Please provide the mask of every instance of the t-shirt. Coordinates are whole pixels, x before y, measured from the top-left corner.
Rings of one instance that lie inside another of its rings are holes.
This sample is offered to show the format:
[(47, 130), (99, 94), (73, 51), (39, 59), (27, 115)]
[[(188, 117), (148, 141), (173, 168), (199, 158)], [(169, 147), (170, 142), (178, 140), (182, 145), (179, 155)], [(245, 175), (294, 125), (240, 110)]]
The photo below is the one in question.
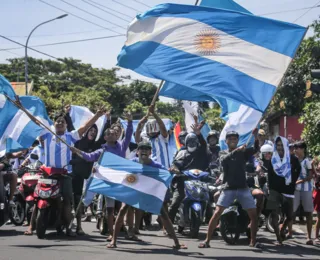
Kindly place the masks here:
[(152, 138), (146, 135), (141, 136), (144, 141), (148, 141), (151, 142), (152, 148), (152, 154), (151, 156), (152, 160), (153, 160), (163, 165), (168, 168), (170, 167), (169, 157), (168, 148), (168, 137), (166, 138), (164, 138), (161, 134), (156, 137)]
[(34, 154), (38, 156), (38, 160), (43, 163), (44, 163), (45, 159), (45, 152), (43, 147), (41, 146), (36, 146), (31, 152), (27, 158), (28, 158), (31, 163), (34, 163), (35, 161), (35, 160), (31, 158), (31, 154)]
[[(301, 171), (298, 180), (303, 180), (307, 178), (308, 172), (308, 170), (311, 175), (312, 173), (310, 172), (312, 169), (311, 161), (307, 158), (305, 158), (300, 162), (301, 166)], [(313, 187), (313, 182), (311, 179), (310, 181), (299, 184), (296, 185), (296, 190), (299, 191), (312, 191)]]
[[(49, 167), (63, 168), (64, 166), (68, 165), (67, 170), (70, 172), (72, 171), (72, 167), (69, 163), (72, 158), (72, 153), (70, 149), (55, 136), (49, 132), (41, 136), (44, 141), (44, 145), (45, 157), (44, 164)], [(62, 140), (64, 140), (68, 145), (73, 146), (76, 141), (80, 139), (80, 137), (77, 130), (74, 130), (59, 136)]]

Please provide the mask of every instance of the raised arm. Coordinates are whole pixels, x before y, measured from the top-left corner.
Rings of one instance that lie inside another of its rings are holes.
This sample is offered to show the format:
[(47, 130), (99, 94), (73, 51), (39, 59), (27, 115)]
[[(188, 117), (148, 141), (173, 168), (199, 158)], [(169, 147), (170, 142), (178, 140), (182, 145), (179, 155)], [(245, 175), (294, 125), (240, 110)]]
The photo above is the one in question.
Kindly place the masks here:
[(160, 134), (165, 138), (169, 137), (168, 136), (168, 133), (164, 123), (162, 120), (155, 111), (155, 105), (151, 105), (149, 108), (149, 113), (153, 115), (153, 116), (156, 120), (159, 126), (160, 130)]
[(70, 114), (71, 106), (69, 105), (68, 104), (65, 108), (65, 119), (67, 124), (67, 128), (68, 132), (70, 132), (74, 130), (75, 130)]
[(138, 124), (135, 134), (135, 140), (137, 144), (140, 142), (141, 142), (141, 133), (144, 126), (148, 120), (149, 113), (141, 119)]
[(96, 122), (99, 118), (100, 117), (104, 114), (104, 108), (100, 108), (97, 112), (91, 119), (87, 121), (85, 125), (80, 127), (78, 130), (78, 133), (80, 137), (83, 136), (86, 131)]
[(74, 147), (70, 147), (71, 151), (76, 154), (80, 157), (89, 162), (94, 162), (98, 161), (101, 155), (104, 151), (102, 148), (90, 153), (87, 153), (80, 150)]
[(124, 116), (125, 119), (127, 119), (128, 124), (127, 126), (125, 138), (122, 142), (121, 145), (123, 149), (127, 150), (128, 146), (129, 148), (129, 143), (130, 143), (133, 132), (133, 128), (132, 117), (131, 113), (125, 113)]
[(105, 143), (104, 135), (105, 131), (111, 127), (111, 112), (109, 111), (108, 110), (105, 114), (106, 118), (106, 122), (104, 126), (103, 127), (102, 132), (97, 142), (96, 143), (97, 147), (99, 147), (103, 144)]

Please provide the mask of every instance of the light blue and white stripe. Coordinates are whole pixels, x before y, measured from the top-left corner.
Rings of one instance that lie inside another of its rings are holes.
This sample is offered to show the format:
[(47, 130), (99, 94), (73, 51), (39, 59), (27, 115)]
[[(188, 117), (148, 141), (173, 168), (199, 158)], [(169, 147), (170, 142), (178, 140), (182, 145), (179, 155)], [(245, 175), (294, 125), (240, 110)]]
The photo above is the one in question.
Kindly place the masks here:
[[(145, 76), (165, 80), (173, 84), (160, 92), (161, 95), (181, 99), (200, 101), (215, 101), (214, 96), (222, 97), (234, 100), (261, 111), (265, 110), (267, 106), (289, 65), (306, 31), (306, 28), (291, 24), (237, 12), (220, 9), (193, 6), (170, 4), (163, 4), (155, 7), (143, 14), (138, 16), (129, 26), (126, 43), (118, 57), (118, 65), (132, 70)], [(213, 53), (206, 54), (199, 52), (198, 45), (193, 42), (205, 31), (217, 38), (220, 43)], [(179, 90), (175, 89), (177, 84), (182, 86)]]
[(165, 170), (139, 164), (107, 152), (105, 152), (102, 157), (88, 185), (88, 191), (98, 193), (130, 205), (136, 208), (159, 215), (168, 188), (170, 185), (172, 178), (171, 174)]

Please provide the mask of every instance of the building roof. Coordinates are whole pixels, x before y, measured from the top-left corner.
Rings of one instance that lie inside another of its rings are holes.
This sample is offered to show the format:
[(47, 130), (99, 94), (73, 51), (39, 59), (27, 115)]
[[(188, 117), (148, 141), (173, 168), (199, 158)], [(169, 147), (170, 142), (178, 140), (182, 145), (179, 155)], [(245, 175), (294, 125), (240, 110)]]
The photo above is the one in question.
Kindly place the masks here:
[[(10, 82), (16, 94), (20, 96), (26, 95), (25, 82)], [(33, 86), (33, 81), (30, 83), (28, 83), (28, 95), (31, 95)]]

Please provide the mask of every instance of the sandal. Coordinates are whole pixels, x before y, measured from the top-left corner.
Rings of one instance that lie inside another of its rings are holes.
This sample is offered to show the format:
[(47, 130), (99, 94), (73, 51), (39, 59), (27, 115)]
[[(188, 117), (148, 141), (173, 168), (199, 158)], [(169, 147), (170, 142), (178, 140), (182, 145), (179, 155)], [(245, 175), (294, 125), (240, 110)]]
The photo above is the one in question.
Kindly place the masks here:
[(180, 245), (175, 245), (174, 244), (173, 249), (179, 250), (180, 249), (188, 249), (188, 247), (187, 246), (183, 244), (178, 244)]
[(308, 241), (307, 239), (306, 245), (313, 245), (313, 243), (314, 245), (313, 240), (309, 239)]
[(110, 236), (106, 239), (107, 242), (111, 242), (113, 238), (112, 235), (108, 235)]
[(118, 248), (117, 247), (117, 245), (115, 244), (109, 243), (106, 247), (110, 249)]
[(210, 248), (210, 246), (208, 242), (201, 242), (198, 246), (198, 248)]
[(256, 243), (252, 245), (251, 243), (249, 246), (250, 247), (255, 248), (259, 248), (257, 249), (262, 248), (262, 245), (258, 242), (256, 242)]
[(33, 232), (28, 230), (24, 232), (24, 235), (28, 236), (32, 236), (33, 234)]
[(76, 234), (80, 236), (83, 236), (87, 234), (81, 229), (80, 229), (76, 231)]

